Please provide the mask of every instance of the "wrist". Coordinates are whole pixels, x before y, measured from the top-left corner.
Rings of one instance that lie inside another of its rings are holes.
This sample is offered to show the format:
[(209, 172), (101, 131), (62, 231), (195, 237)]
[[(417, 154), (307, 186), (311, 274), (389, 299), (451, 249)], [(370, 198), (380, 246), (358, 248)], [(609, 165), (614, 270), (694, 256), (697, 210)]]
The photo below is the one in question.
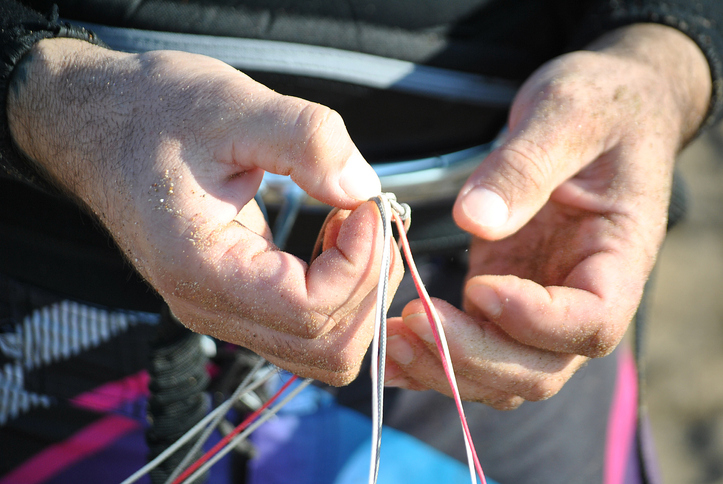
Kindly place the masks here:
[(656, 82), (663, 84), (671, 101), (668, 105), (679, 123), (680, 138), (677, 145), (682, 146), (694, 136), (708, 113), (712, 89), (711, 72), (707, 61), (701, 50), (688, 36), (673, 28), (656, 24), (634, 24), (611, 32), (601, 37), (587, 47), (587, 49), (638, 63), (649, 68), (654, 74)]
[(131, 109), (131, 103), (119, 103), (117, 97), (117, 70), (109, 68), (112, 62), (131, 56), (111, 51), (81, 40), (59, 38), (43, 40), (35, 44), (14, 69), (8, 92), (7, 113), (11, 135), (18, 148), (32, 161), (37, 169), (48, 180), (86, 203), (90, 200), (107, 199), (108, 193), (98, 187), (98, 181), (112, 179), (110, 167), (119, 165), (121, 146), (118, 141), (122, 137), (130, 118), (126, 111)]

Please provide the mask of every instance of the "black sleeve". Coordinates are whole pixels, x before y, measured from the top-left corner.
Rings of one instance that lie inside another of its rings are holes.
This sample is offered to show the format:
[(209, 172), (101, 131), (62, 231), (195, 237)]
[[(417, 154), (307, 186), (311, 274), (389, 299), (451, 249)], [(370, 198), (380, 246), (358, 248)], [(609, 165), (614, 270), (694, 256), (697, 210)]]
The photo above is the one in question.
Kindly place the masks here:
[(67, 24), (59, 21), (56, 7), (46, 17), (12, 0), (0, 0), (0, 176), (11, 178), (47, 188), (46, 184), (26, 158), (15, 145), (10, 134), (7, 115), (7, 96), (13, 69), (38, 40), (54, 37), (66, 37), (82, 39), (95, 43), (100, 43), (91, 32)]
[(708, 114), (700, 129), (712, 126), (723, 118), (723, 1), (719, 0), (604, 0), (588, 17), (580, 29), (581, 34), (578, 40), (582, 42), (588, 42), (613, 29), (635, 23), (657, 23), (672, 27), (689, 36), (699, 47), (707, 59), (712, 77), (712, 94)]

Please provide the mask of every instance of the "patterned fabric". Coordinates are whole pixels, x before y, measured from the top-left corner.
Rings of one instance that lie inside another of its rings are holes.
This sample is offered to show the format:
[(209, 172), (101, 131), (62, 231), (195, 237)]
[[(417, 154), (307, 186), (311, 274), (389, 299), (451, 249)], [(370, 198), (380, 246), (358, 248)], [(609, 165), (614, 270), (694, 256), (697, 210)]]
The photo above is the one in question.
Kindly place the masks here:
[(37, 394), (25, 388), (25, 372), (35, 370), (54, 363), (69, 359), (83, 351), (98, 347), (120, 333), (138, 324), (156, 324), (158, 315), (136, 312), (114, 312), (82, 304), (74, 301), (65, 300), (58, 303), (36, 309), (10, 330), (0, 333), (0, 353), (5, 360), (12, 360), (3, 365), (0, 375), (0, 425), (37, 406), (48, 407), (53, 399), (52, 395)]
[[(133, 431), (140, 432), (141, 440), (145, 423), (145, 400), (147, 389), (148, 338), (153, 335), (159, 318), (157, 314), (135, 311), (115, 310), (64, 298), (46, 291), (0, 276), (0, 456), (0, 476), (6, 476), (0, 482), (44, 482), (89, 456), (101, 451)], [(142, 465), (145, 450), (140, 450)]]

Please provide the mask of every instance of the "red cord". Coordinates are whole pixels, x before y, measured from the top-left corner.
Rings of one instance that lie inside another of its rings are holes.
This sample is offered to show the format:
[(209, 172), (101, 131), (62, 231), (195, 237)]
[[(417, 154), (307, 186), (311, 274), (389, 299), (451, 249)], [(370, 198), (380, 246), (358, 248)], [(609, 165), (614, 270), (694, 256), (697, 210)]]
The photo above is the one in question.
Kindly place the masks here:
[(184, 471), (177, 479), (173, 481), (173, 484), (181, 484), (194, 472), (214, 455), (218, 452), (234, 437), (241, 432), (247, 427), (283, 393), (298, 377), (293, 374), (290, 379), (267, 401), (258, 409), (252, 413), (208, 451)]
[[(470, 446), (475, 468), (482, 484), (486, 484), (486, 480), (480, 464), (463, 409), (460, 395), (453, 384), (453, 376), (448, 362), (444, 355), (441, 339), (434, 322), (434, 317), (432, 311), (432, 302), (424, 289), (413, 259), (403, 223), (395, 213), (393, 217), (398, 230), (403, 252), (411, 273), (415, 286), (420, 297), (431, 326), (436, 345), (440, 354), (443, 367), (453, 393), (463, 430)], [(257, 410), (250, 415), (212, 448), (190, 466), (175, 480), (172, 484), (182, 484), (187, 478), (221, 449), (234, 437), (245, 429), (285, 391), (298, 377), (294, 375), (274, 395)]]
[(453, 383), (453, 375), (448, 362), (445, 356), (440, 336), (434, 323), (434, 318), (432, 310), (432, 302), (425, 290), (413, 259), (406, 234), (405, 228), (399, 216), (395, 212), (393, 218), (397, 227), (403, 252), (411, 273), (415, 286), (423, 305), (430, 324), (437, 348), (439, 352), (444, 371), (451, 387), (464, 433), (470, 446), (475, 467), (482, 484), (486, 484), (486, 480), (479, 461), (462, 405), (461, 398)]

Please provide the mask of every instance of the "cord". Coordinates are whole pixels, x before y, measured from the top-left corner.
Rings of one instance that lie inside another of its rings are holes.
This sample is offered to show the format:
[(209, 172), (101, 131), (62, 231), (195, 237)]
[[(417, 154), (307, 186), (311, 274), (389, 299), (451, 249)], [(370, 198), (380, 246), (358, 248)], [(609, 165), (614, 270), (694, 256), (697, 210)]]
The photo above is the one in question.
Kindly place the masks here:
[[(123, 481), (121, 484), (133, 484), (163, 462), (204, 428), (208, 423), (219, 415), (223, 416), (234, 401), (233, 395), (223, 404), (212, 411), (172, 445), (150, 462)], [(275, 372), (269, 372), (261, 378), (248, 385), (244, 386), (243, 381), (234, 394), (238, 397), (246, 393), (254, 390), (266, 382)]]
[(201, 436), (195, 443), (168, 478), (164, 484), (171, 484), (181, 473), (188, 465), (219, 424), (233, 404), (244, 394), (250, 392), (245, 388), (265, 363), (267, 362), (261, 358), (249, 372), (232, 396), (219, 406), (217, 414)]
[(380, 460), (381, 438), (383, 423), (383, 404), (384, 390), (387, 330), (386, 317), (388, 288), (391, 253), (391, 218), (392, 212), (389, 197), (383, 194), (372, 199), (377, 205), (382, 220), (383, 232), (383, 246), (381, 264), (377, 289), (377, 295), (375, 311), (375, 322), (374, 335), (372, 343), (371, 375), (372, 381), (372, 436), (371, 441), (372, 445), (370, 461), (369, 484), (374, 484), (377, 480)]
[(421, 279), (413, 259), (406, 234), (405, 228), (400, 217), (396, 216), (395, 220), (404, 255), (406, 260), (417, 290), (422, 302), (434, 336), (435, 342), (439, 352), (444, 370), (451, 387), (463, 430), (466, 451), (472, 484), (476, 484), (475, 469), (482, 484), (486, 484), (486, 480), (478, 459), (464, 411), (456, 380), (444, 330), (438, 315)]
[[(394, 194), (386, 193), (373, 198), (380, 212), (383, 228), (383, 246), (375, 312), (375, 328), (372, 346), (372, 444), (368, 484), (377, 483), (380, 461), (383, 418), (384, 381), (386, 352), (386, 315), (391, 261), (392, 219), (396, 224), (403, 253), (429, 320), (445, 373), (450, 384), (461, 422), (472, 484), (477, 482), (476, 475), (480, 478), (481, 484), (487, 484), (476, 452), (464, 412), (444, 331), (438, 315), (420, 277), (413, 259), (406, 234), (411, 222), (411, 211), (408, 205), (398, 203)], [(234, 401), (263, 383), (264, 377), (248, 385), (248, 383), (262, 367), (263, 360), (256, 365), (230, 398), (207, 416), (159, 456), (127, 479), (121, 484), (132, 484), (166, 459), (204, 428), (209, 422), (213, 421), (193, 448), (186, 456), (167, 482), (174, 484), (191, 483), (204, 474), (215, 463), (248, 437), (253, 431), (274, 415), (310, 383), (312, 379), (306, 379), (295, 388), (272, 409), (267, 410), (289, 387), (298, 377), (294, 376), (274, 395), (200, 458), (185, 470), (181, 470), (217, 426)]]
[(305, 379), (274, 407), (250, 425), (249, 424), (294, 382), (299, 377), (293, 376), (272, 398), (264, 404), (265, 406), (255, 412), (234, 430), (243, 429), (248, 425), (248, 427), (240, 434), (233, 433), (228, 436), (236, 435), (233, 439), (229, 441), (222, 447), (217, 445), (219, 449), (212, 449), (206, 454), (209, 454), (208, 461), (199, 467), (184, 480), (180, 478), (175, 481), (174, 484), (191, 483), (197, 478), (204, 474), (209, 468), (222, 458), (236, 446), (242, 442), (254, 431), (274, 415), (313, 381), (312, 379)]

